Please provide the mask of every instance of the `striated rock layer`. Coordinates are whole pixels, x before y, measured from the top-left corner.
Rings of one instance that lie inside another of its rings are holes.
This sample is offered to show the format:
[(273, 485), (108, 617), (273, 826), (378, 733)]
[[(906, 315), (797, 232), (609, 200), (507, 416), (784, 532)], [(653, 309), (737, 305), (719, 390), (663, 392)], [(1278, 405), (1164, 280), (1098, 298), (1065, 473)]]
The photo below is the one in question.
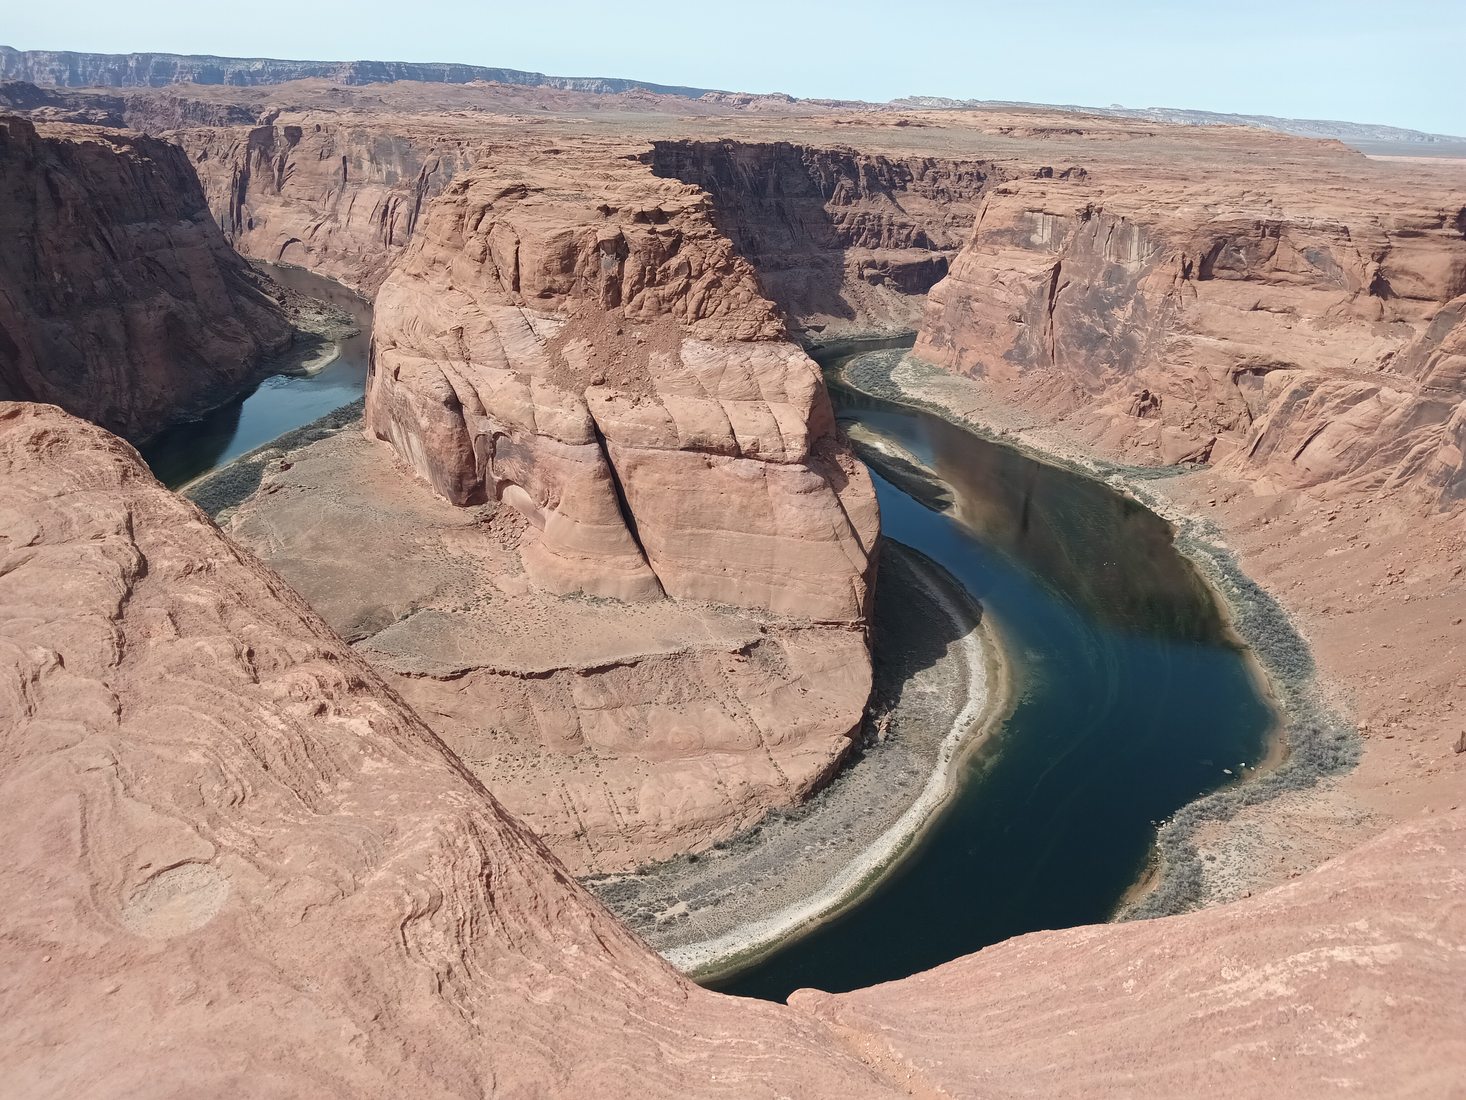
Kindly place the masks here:
[(601, 152), (528, 154), (516, 167), (484, 166), (454, 182), (431, 208), (426, 223), (378, 295), (366, 424), (444, 497), (459, 505), (501, 499), (523, 513), (537, 531), (521, 551), (530, 578), (547, 590), (640, 600), (659, 596), (714, 601), (824, 621), (860, 621), (866, 610), (877, 517), (869, 476), (835, 435), (832, 412), (816, 365), (786, 338), (777, 309), (762, 296), (752, 270), (712, 224), (707, 193)]
[(782, 142), (659, 140), (645, 158), (658, 175), (701, 186), (713, 196), (717, 223), (756, 270), (766, 294), (808, 330), (825, 334), (913, 328), (920, 316), (921, 298), (947, 272), (949, 262), (970, 234), (979, 199), (996, 169), (987, 161), (919, 156), (892, 157), (845, 148), (826, 148)]
[(1278, 1095), (1458, 1096), (1466, 1062), (1466, 876), (1460, 855), (1466, 843), (1466, 810), (1404, 824), (1315, 873), (1256, 898), (1182, 917), (1030, 934), (904, 980), (836, 996), (800, 990), (790, 1002), (829, 1023), (850, 1048), (894, 1072), (903, 1070), (935, 1096), (966, 1097)]
[(196, 126), (188, 100), (161, 104), (153, 97), (128, 99), (129, 111), (180, 144), (193, 161), (214, 214), (230, 240), (244, 254), (268, 261), (296, 264), (341, 281), (365, 293), (374, 293), (415, 230), (424, 207), (453, 177), (490, 153), (484, 139), (460, 136), (428, 121), (418, 128), (405, 121), (386, 127), (361, 120), (343, 120), (329, 113), (301, 113), (281, 121), (275, 108), (259, 126)]
[(159, 487), (127, 445), (48, 406), (0, 404), (0, 793), (4, 793), (5, 979), (0, 984), (0, 1059), (9, 1093), (28, 1096), (382, 1096), (413, 1092), (436, 1096), (899, 1095), (830, 1039), (822, 1026), (783, 1007), (721, 998), (683, 981), (594, 902), (354, 653), (269, 570), (230, 544), (193, 506)]
[(1266, 185), (1249, 186), (1251, 172), (1187, 181), (1164, 169), (1129, 166), (1101, 183), (1079, 178), (1008, 182), (989, 191), (970, 242), (930, 296), (915, 354), (936, 364), (985, 379), (997, 392), (1053, 419), (1067, 418), (1084, 438), (1108, 452), (1143, 461), (1222, 463), (1266, 489), (1320, 486), (1409, 494), (1446, 507), (1463, 494), (1461, 445), (1466, 396), (1460, 364), (1461, 295), (1466, 291), (1466, 187), (1419, 189), (1393, 179), (1351, 189), (1320, 180), (1320, 165), (1302, 172), (1281, 166)]
[(277, 302), (262, 290), (262, 281), (227, 244), (210, 214), (187, 158), (178, 147), (138, 134), (0, 118), (0, 260), (0, 398), (49, 401), (125, 435), (141, 438), (196, 407), (227, 395), (251, 376), (261, 359), (289, 344), (292, 331)]
[(455, 507), (392, 461), (358, 430), (348, 430), (268, 459), (259, 490), (232, 512), (226, 531), (275, 569), (362, 654), (486, 784), (573, 872), (620, 871), (710, 846), (762, 820), (771, 807), (796, 804), (827, 779), (848, 749), (872, 685), (863, 624), (814, 624), (721, 605), (663, 599), (634, 603), (556, 596), (528, 583), (519, 550), (535, 529), (507, 503)]

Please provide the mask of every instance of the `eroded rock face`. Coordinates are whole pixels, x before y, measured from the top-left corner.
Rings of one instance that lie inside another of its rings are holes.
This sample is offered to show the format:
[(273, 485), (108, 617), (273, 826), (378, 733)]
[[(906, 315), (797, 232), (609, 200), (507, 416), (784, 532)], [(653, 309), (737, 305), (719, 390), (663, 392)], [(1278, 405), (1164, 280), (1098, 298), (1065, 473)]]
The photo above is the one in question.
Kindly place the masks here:
[(1466, 296), (1448, 302), (1379, 375), (1334, 377), (1320, 372), (1298, 371), (1264, 375), (1261, 390), (1262, 414), (1253, 425), (1246, 446), (1225, 463), (1228, 469), (1274, 488), (1324, 488), (1414, 499), (1444, 510), (1466, 498), (1466, 320)]
[(968, 238), (982, 193), (998, 169), (984, 160), (885, 156), (844, 148), (799, 145), (787, 142), (689, 141), (659, 140), (645, 158), (658, 175), (701, 186), (714, 197), (716, 223), (755, 269), (766, 292), (789, 316), (819, 332), (912, 328), (920, 315), (921, 297), (947, 273), (949, 261)]
[(0, 254), (0, 398), (49, 401), (134, 439), (154, 432), (181, 414), (228, 395), (251, 376), (262, 359), (288, 345), (292, 330), (264, 283), (227, 244), (211, 216), (188, 160), (176, 146), (132, 133), (0, 118), (0, 235), (8, 242)]
[(520, 550), (536, 531), (506, 502), (459, 508), (443, 500), (358, 430), (348, 429), (269, 461), (259, 490), (234, 511), (225, 530), (279, 573), (364, 656), (506, 805), (575, 873), (618, 872), (709, 847), (761, 821), (771, 808), (797, 805), (828, 778), (847, 753), (872, 688), (863, 624), (811, 624), (721, 605), (662, 599), (633, 604), (553, 595), (527, 582)]
[(426, 203), (456, 175), (489, 153), (485, 142), (444, 135), (430, 122), (418, 132), (404, 119), (389, 128), (308, 111), (277, 122), (278, 108), (268, 111), (261, 126), (199, 126), (192, 124), (185, 99), (176, 104), (152, 96), (128, 98), (130, 113), (147, 119), (150, 129), (162, 128), (185, 149), (196, 166), (210, 206), (230, 240), (242, 253), (269, 261), (296, 264), (341, 281), (364, 293), (373, 294), (412, 235)]
[(1008, 182), (990, 191), (971, 241), (930, 297), (915, 353), (940, 365), (989, 380), (996, 389), (1051, 417), (1070, 417), (1088, 439), (1113, 453), (1154, 462), (1226, 461), (1263, 486), (1343, 485), (1393, 491), (1400, 486), (1437, 503), (1460, 494), (1459, 438), (1463, 388), (1456, 367), (1460, 304), (1448, 304), (1466, 289), (1466, 195), (1436, 192), (1403, 197), (1384, 188), (1313, 189), (1281, 169), (1272, 189), (1245, 190), (1245, 178), (1189, 183), (1132, 172), (1128, 188), (1098, 186), (1085, 179)]
[(51, 407), (0, 403), (0, 729), (4, 730), (3, 798), (6, 980), (0, 988), (0, 1052), (8, 1089), (21, 1096), (388, 1095), (410, 1090), (433, 1096), (534, 1095), (892, 1095), (900, 1092), (832, 1043), (822, 1026), (784, 1007), (720, 998), (683, 981), (592, 900), (380, 680), (277, 576), (228, 542), (193, 506), (159, 487), (126, 444)]
[(516, 168), (485, 166), (457, 180), (432, 207), (418, 236), (379, 294), (366, 423), (443, 496), (459, 504), (499, 498), (523, 512), (539, 532), (522, 551), (530, 576), (549, 591), (644, 599), (660, 595), (721, 602), (818, 620), (859, 621), (865, 612), (877, 518), (869, 477), (837, 438), (818, 368), (786, 338), (776, 308), (762, 296), (752, 271), (711, 223), (709, 197), (699, 189), (655, 177), (637, 161), (592, 151), (531, 154)]

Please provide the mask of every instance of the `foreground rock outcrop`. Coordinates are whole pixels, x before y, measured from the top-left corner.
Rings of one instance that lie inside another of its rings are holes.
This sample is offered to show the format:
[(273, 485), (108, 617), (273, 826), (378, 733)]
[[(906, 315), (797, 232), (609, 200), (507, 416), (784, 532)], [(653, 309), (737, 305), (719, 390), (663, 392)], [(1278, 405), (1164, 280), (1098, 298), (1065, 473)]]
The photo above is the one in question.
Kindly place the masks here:
[(1406, 824), (1309, 876), (1250, 900), (1176, 918), (1030, 934), (904, 980), (837, 996), (800, 990), (790, 1002), (824, 1020), (853, 1048), (889, 1067), (901, 1066), (937, 1096), (1184, 1096), (1218, 1091), (1237, 1096), (1324, 1095), (1352, 1092), (1378, 1097), (1459, 1096), (1466, 1059), (1466, 1002), (1458, 995), (1466, 975), (1466, 878), (1460, 853), (1466, 845), (1466, 810)]
[(124, 435), (140, 438), (195, 409), (226, 397), (254, 374), (263, 359), (289, 345), (293, 332), (274, 296), (224, 239), (212, 218), (188, 160), (180, 148), (139, 134), (0, 118), (0, 232), (7, 244), (0, 252), (0, 398), (52, 402)]
[(469, 1096), (898, 1094), (812, 1022), (783, 1007), (724, 999), (683, 981), (595, 903), (355, 654), (270, 571), (232, 545), (191, 505), (159, 487), (127, 445), (50, 407), (0, 403), (0, 785), (7, 911), (1, 932), (8, 968), (0, 989), (0, 1052), (8, 1092), (22, 1096), (399, 1095)]

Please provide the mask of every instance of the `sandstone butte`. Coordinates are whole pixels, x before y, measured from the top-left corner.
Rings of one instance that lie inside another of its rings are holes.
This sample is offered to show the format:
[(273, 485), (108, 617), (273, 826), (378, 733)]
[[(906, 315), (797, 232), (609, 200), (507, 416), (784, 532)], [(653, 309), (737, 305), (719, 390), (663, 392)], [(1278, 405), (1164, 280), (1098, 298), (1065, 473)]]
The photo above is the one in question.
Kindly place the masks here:
[[(17, 672), (10, 698), (24, 766), (4, 781), (53, 814), (72, 811), (70, 860), (56, 858), (42, 814), (11, 820), (13, 850), (43, 854), (6, 871), (48, 930), (6, 992), (7, 1055), (20, 1075), (72, 1064), (101, 1092), (230, 1072), (219, 1042), (275, 1052), (345, 1095), (419, 1083), (429, 1091), (898, 1095), (1160, 1094), (1227, 1088), (1247, 1096), (1348, 1087), (1373, 1095), (1453, 1095), (1463, 1068), (1461, 306), (1466, 211), (1461, 167), (1367, 159), (1342, 147), (1226, 128), (1204, 130), (1046, 112), (854, 112), (732, 98), (697, 103), (647, 95), (401, 86), (183, 89), (46, 100), (51, 116), (106, 111), (187, 149), (227, 236), (249, 256), (300, 262), (366, 289), (380, 288), (375, 392), (391, 353), (427, 384), (373, 396), (410, 468), (465, 501), (499, 493), (567, 542), (521, 541), (526, 569), (569, 591), (606, 556), (635, 565), (620, 528), (668, 592), (625, 486), (621, 528), (609, 520), (603, 480), (630, 450), (667, 451), (669, 425), (707, 427), (706, 405), (680, 420), (678, 403), (728, 400), (726, 375), (696, 375), (688, 345), (711, 343), (729, 362), (778, 362), (786, 400), (798, 359), (758, 357), (781, 346), (780, 313), (807, 334), (894, 329), (921, 317), (918, 354), (947, 372), (904, 380), (920, 397), (1033, 446), (1077, 457), (1211, 463), (1160, 486), (1170, 508), (1212, 519), (1243, 565), (1287, 605), (1312, 644), (1324, 685), (1357, 717), (1366, 743), (1357, 769), (1322, 786), (1248, 808), (1197, 841), (1219, 863), (1242, 869), (1207, 884), (1213, 908), (1159, 921), (1034, 933), (919, 976), (842, 996), (798, 993), (789, 1008), (730, 1001), (688, 988), (585, 898), (453, 755), (264, 567), (156, 487), (111, 438), (55, 412), (6, 408), (4, 638)], [(537, 416), (543, 406), (581, 426), (550, 481), (507, 459), (563, 443)], [(106, 737), (106, 762), (50, 782), (31, 736), (75, 753)], [(120, 576), (98, 590), (94, 523), (124, 511)], [(739, 322), (670, 291), (673, 280), (716, 269)], [(685, 276), (637, 215), (661, 208), (688, 238)], [(350, 736), (379, 747), (376, 767), (315, 740), (354, 722)], [(64, 803), (54, 789), (112, 782), (131, 796)], [(191, 648), (184, 679), (146, 664), (175, 642)], [(266, 721), (245, 723), (213, 676), (239, 686)], [(573, 347), (587, 333), (612, 341), (621, 353), (598, 363)], [(68, 986), (35, 959), (78, 957)], [(268, 620), (277, 648), (253, 646), (247, 622)], [(600, 421), (611, 396), (645, 418)], [(523, 399), (472, 404), (511, 379)], [(152, 837), (204, 838), (178, 856)], [(213, 716), (202, 748), (175, 747)]]
[(416, 473), (454, 504), (502, 498), (524, 513), (537, 531), (521, 551), (529, 577), (544, 589), (634, 601), (662, 597), (715, 601), (821, 621), (858, 622), (867, 610), (871, 557), (879, 525), (869, 476), (840, 441), (818, 368), (786, 335), (776, 307), (761, 294), (754, 271), (712, 223), (712, 203), (702, 189), (654, 176), (649, 167), (604, 150), (562, 151), (460, 176), (432, 205), (412, 243), (379, 291), (366, 410), (367, 432), (389, 442)]

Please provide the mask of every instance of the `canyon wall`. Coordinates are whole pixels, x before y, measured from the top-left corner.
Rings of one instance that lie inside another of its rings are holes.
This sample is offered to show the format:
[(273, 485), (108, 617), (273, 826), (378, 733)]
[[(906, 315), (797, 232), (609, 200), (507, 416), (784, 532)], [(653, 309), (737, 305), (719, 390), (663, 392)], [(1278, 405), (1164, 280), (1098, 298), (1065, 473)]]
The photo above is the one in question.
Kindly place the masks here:
[(470, 167), (489, 151), (484, 141), (444, 135), (429, 127), (415, 135), (408, 126), (384, 127), (306, 112), (288, 122), (269, 122), (256, 126), (197, 127), (169, 116), (175, 109), (150, 99), (143, 104), (129, 100), (135, 115), (149, 115), (150, 130), (164, 127), (168, 138), (181, 144), (194, 164), (214, 215), (233, 244), (244, 254), (263, 260), (296, 264), (336, 279), (364, 293), (374, 294), (392, 263), (411, 238), (426, 203), (458, 173)]
[(0, 398), (51, 402), (132, 438), (147, 436), (183, 414), (229, 395), (255, 373), (263, 359), (289, 345), (292, 332), (277, 301), (280, 292), (250, 269), (229, 246), (211, 216), (187, 158), (176, 146), (134, 133), (0, 118), (0, 232), (9, 243), (0, 256)]
[(928, 361), (984, 380), (994, 392), (1050, 419), (1067, 419), (1078, 436), (1106, 452), (1141, 462), (1221, 462), (1264, 488), (1336, 485), (1366, 491), (1401, 489), (1436, 506), (1460, 496), (1463, 403), (1455, 299), (1466, 290), (1466, 193), (1313, 186), (1281, 169), (1271, 187), (1245, 188), (1245, 179), (1190, 181), (1136, 171), (1106, 186), (1082, 178), (1011, 181), (989, 191), (972, 238), (929, 300), (915, 354)]
[[(764, 294), (802, 327), (814, 334), (914, 329), (924, 294), (941, 278), (969, 234), (981, 195), (998, 170), (980, 160), (867, 154), (841, 147), (807, 146), (785, 142), (656, 140), (643, 158), (656, 175), (698, 186), (712, 195), (715, 224), (757, 273)], [(242, 127), (233, 122), (199, 125), (211, 111), (225, 119), (226, 105), (156, 94), (127, 96), (121, 103), (128, 123), (178, 142), (193, 161), (215, 216), (237, 248), (255, 258), (296, 263), (373, 294), (419, 223), (424, 208), (454, 177), (484, 159), (518, 157), (523, 138), (488, 127), (449, 124), (442, 118), (380, 120), (336, 111), (259, 109), (261, 125)]]
[(920, 315), (921, 297), (947, 273), (949, 262), (970, 234), (980, 197), (998, 170), (987, 161), (919, 156), (885, 156), (842, 147), (816, 147), (783, 142), (658, 140), (645, 158), (657, 175), (700, 186), (714, 198), (716, 224), (754, 268), (767, 295), (810, 332), (832, 334), (911, 329)]

